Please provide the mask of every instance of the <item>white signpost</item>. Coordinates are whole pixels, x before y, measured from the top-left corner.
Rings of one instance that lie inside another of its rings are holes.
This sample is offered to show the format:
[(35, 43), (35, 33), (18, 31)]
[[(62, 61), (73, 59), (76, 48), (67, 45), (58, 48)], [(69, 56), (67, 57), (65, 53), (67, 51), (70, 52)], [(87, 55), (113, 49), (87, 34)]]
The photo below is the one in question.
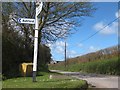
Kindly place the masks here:
[(41, 4), (38, 0), (36, 3), (36, 9), (35, 22), (35, 31), (34, 44), (34, 52), (33, 65), (33, 82), (36, 82), (36, 76), (37, 66), (37, 62), (38, 48), (38, 16), (40, 13), (42, 9), (43, 3), (41, 1)]
[(19, 23), (30, 24), (35, 24), (35, 19), (25, 18), (19, 18), (18, 21)]
[(18, 19), (18, 23), (29, 24), (35, 24), (35, 30), (34, 43), (34, 51), (33, 64), (33, 82), (36, 82), (36, 76), (37, 66), (37, 62), (38, 48), (38, 16), (40, 13), (42, 9), (43, 3), (41, 2), (38, 1), (40, 0), (36, 1), (36, 12), (35, 19), (25, 18), (20, 18)]

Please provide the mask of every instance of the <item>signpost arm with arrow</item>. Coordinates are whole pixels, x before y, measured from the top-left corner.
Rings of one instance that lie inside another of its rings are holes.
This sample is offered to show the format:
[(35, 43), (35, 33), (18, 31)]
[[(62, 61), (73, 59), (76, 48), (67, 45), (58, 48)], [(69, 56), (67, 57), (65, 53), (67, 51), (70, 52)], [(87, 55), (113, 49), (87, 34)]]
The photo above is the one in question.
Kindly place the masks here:
[(43, 3), (38, 1), (36, 3), (36, 9), (35, 22), (35, 31), (34, 44), (34, 51), (33, 64), (33, 82), (36, 82), (36, 78), (37, 66), (37, 62), (38, 48), (38, 16), (40, 13), (42, 9)]

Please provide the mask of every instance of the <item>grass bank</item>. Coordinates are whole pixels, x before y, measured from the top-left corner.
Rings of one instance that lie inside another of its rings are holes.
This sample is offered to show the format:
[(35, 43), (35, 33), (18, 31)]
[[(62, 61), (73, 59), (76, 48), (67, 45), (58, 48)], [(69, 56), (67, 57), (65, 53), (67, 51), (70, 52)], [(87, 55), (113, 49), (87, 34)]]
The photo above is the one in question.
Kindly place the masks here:
[(94, 73), (103, 74), (116, 75), (120, 75), (120, 69), (119, 71), (120, 67), (119, 64), (120, 66), (120, 59), (117, 58), (119, 57), (114, 57), (114, 58), (102, 60), (98, 60), (89, 62), (79, 63), (75, 64), (77, 63), (73, 64), (75, 63), (69, 65), (68, 64), (66, 68), (62, 65), (56, 64), (58, 65), (50, 65), (49, 67), (50, 69), (59, 70), (71, 71), (76, 72), (74, 71), (81, 72)]
[[(33, 84), (32, 79), (31, 77), (22, 77), (10, 79), (8, 79), (4, 81), (3, 82), (3, 90), (7, 88), (38, 88), (49, 89), (54, 88), (52, 89), (57, 88), (70, 88), (74, 90), (76, 88), (84, 88), (84, 89), (85, 90), (85, 88), (87, 88), (88, 86), (86, 82), (87, 81), (80, 80), (66, 76), (58, 74), (52, 73), (42, 73), (41, 76), (37, 76), (37, 82), (34, 82)], [(49, 76), (51, 75), (53, 76), (50, 80)]]

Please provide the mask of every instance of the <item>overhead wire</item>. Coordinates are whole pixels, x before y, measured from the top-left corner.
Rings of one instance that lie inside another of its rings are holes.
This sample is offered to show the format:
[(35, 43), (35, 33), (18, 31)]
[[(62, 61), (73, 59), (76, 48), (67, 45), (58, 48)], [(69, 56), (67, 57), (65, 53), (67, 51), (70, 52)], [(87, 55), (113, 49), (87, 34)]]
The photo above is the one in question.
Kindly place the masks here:
[(114, 22), (120, 18), (120, 15), (119, 17), (115, 19), (109, 23), (99, 30), (85, 39), (79, 42), (82, 43), (88, 40), (97, 34), (101, 31), (103, 30)]

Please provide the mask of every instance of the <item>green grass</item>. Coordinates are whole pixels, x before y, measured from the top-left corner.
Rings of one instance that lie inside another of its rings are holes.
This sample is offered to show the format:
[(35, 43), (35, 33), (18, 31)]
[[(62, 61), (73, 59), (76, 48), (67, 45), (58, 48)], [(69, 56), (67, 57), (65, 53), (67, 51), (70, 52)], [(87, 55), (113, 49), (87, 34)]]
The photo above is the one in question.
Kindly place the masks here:
[[(50, 74), (52, 73), (47, 74), (45, 73), (41, 73), (45, 75), (41, 76), (37, 76), (37, 82), (34, 82), (33, 84), (32, 79), (31, 77), (22, 77), (10, 79), (8, 79), (4, 81), (3, 82), (3, 88), (49, 88), (47, 89), (54, 88), (78, 88), (87, 87), (86, 81), (80, 80), (74, 78), (68, 77), (70, 78), (57, 78), (49, 79), (49, 75), (52, 75)], [(52, 74), (54, 73), (51, 74), (57, 76), (59, 74)]]
[(98, 60), (84, 63), (80, 63), (67, 65), (66, 69), (64, 66), (58, 65), (52, 65), (51, 64), (50, 69), (54, 69), (57, 70), (55, 69), (59, 70), (72, 71), (74, 72), (77, 71), (81, 72), (94, 73), (105, 74), (116, 75), (120, 75), (120, 69), (119, 71), (120, 67), (119, 65), (120, 63), (120, 59), (119, 61), (118, 57), (114, 57), (114, 58), (103, 60)]

